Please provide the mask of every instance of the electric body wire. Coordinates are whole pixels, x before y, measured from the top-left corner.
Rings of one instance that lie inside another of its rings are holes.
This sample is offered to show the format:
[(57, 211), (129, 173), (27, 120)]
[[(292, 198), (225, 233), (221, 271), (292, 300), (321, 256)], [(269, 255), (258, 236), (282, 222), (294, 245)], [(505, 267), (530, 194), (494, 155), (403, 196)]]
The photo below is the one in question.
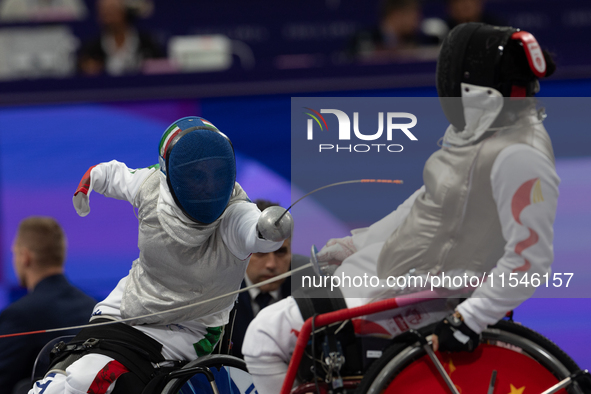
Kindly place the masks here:
[(278, 280), (288, 277), (293, 273), (307, 268), (312, 266), (312, 262), (304, 265), (274, 277), (250, 286), (215, 297), (191, 304), (178, 307), (163, 311), (130, 318), (121, 319), (98, 323), (93, 323), (82, 325), (58, 328), (25, 332), (0, 335), (0, 339), (4, 338), (13, 337), (36, 334), (56, 332), (83, 328), (103, 326), (118, 323), (123, 323), (141, 319), (183, 310), (187, 309), (230, 296), (244, 292), (254, 288), (260, 287)]

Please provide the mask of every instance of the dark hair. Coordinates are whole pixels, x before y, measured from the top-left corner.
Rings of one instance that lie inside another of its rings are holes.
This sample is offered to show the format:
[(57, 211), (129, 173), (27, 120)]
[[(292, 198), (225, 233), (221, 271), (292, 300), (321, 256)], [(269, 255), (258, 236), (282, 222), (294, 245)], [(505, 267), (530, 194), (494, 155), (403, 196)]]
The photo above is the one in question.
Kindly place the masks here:
[(411, 7), (420, 5), (419, 0), (382, 0), (379, 7), (379, 13), (380, 19), (384, 19), (392, 12)]

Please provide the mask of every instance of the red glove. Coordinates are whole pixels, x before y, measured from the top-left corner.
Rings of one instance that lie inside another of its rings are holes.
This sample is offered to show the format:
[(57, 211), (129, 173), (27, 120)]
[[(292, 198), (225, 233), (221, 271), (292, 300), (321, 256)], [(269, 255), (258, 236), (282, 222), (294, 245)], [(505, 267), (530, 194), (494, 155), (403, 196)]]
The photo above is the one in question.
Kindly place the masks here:
[(73, 204), (78, 214), (83, 217), (87, 215), (90, 211), (88, 194), (92, 191), (91, 182), (91, 171), (96, 165), (89, 168), (82, 178), (74, 194), (73, 200)]

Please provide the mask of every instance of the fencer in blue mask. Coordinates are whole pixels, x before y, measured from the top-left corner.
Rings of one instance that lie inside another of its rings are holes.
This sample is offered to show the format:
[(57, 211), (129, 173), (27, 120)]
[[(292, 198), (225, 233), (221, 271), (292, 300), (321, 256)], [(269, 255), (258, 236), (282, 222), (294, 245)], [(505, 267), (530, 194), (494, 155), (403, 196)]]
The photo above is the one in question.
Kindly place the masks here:
[[(269, 213), (262, 214), (236, 181), (236, 167), (233, 146), (228, 138), (207, 120), (195, 116), (179, 119), (166, 129), (159, 143), (159, 164), (142, 169), (129, 169), (124, 163), (113, 161), (92, 166), (83, 177), (73, 198), (74, 207), (81, 217), (90, 213), (89, 196), (93, 190), (106, 196), (128, 201), (137, 209), (139, 225), (138, 245), (140, 253), (127, 276), (122, 279), (108, 297), (96, 305), (91, 322), (137, 318), (129, 322), (84, 329), (75, 340), (98, 339), (101, 344), (79, 352), (64, 352), (54, 360), (53, 371), (33, 387), (31, 393), (98, 392), (97, 387), (109, 387), (108, 393), (139, 393), (153, 377), (165, 372), (161, 365), (171, 366), (210, 354), (219, 339), (223, 327), (228, 321), (236, 296), (225, 297), (189, 308), (170, 312), (174, 308), (198, 303), (239, 289), (251, 254), (272, 252), (282, 246), (283, 240), (290, 236), (293, 222), (288, 213), (277, 222), (284, 209), (276, 210), (269, 227)], [(123, 341), (127, 345), (117, 347)]]

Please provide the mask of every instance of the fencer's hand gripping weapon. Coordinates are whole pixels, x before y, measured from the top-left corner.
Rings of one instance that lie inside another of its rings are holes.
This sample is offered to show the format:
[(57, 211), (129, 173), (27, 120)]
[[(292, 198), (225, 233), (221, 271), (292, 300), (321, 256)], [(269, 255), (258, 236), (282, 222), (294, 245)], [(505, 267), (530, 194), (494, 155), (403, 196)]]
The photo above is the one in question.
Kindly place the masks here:
[[(90, 327), (129, 322), (136, 320), (187, 309), (223, 298), (231, 296), (283, 279), (292, 275), (292, 273), (305, 269), (313, 265), (313, 262), (309, 263), (280, 275), (247, 287), (225, 294), (201, 301), (160, 312), (129, 318), (98, 323), (67, 327), (32, 331), (0, 335), (0, 339), (4, 338), (44, 333), (57, 332)], [(271, 227), (271, 232), (276, 231), (279, 235), (284, 229), (283, 220), (286, 216), (291, 208), (297, 203), (308, 196), (318, 191), (334, 186), (353, 183), (375, 183), (402, 184), (402, 180), (362, 179), (334, 183), (316, 189), (306, 194), (291, 205), (290, 207), (283, 211), (283, 208), (275, 206), (270, 208), (278, 208), (282, 211), (280, 216), (276, 213), (268, 213), (269, 217), (264, 221), (271, 223), (263, 225)], [(81, 192), (86, 195), (84, 188), (87, 182), (84, 182), (86, 177), (84, 177), (79, 186)], [(290, 224), (289, 237), (293, 224), (293, 220), (290, 214), (287, 220)], [(263, 212), (267, 212), (268, 208)]]
[(261, 236), (265, 239), (276, 242), (283, 241), (291, 236), (293, 229), (293, 219), (286, 209), (279, 206), (270, 206), (263, 211), (257, 223), (257, 229)]

